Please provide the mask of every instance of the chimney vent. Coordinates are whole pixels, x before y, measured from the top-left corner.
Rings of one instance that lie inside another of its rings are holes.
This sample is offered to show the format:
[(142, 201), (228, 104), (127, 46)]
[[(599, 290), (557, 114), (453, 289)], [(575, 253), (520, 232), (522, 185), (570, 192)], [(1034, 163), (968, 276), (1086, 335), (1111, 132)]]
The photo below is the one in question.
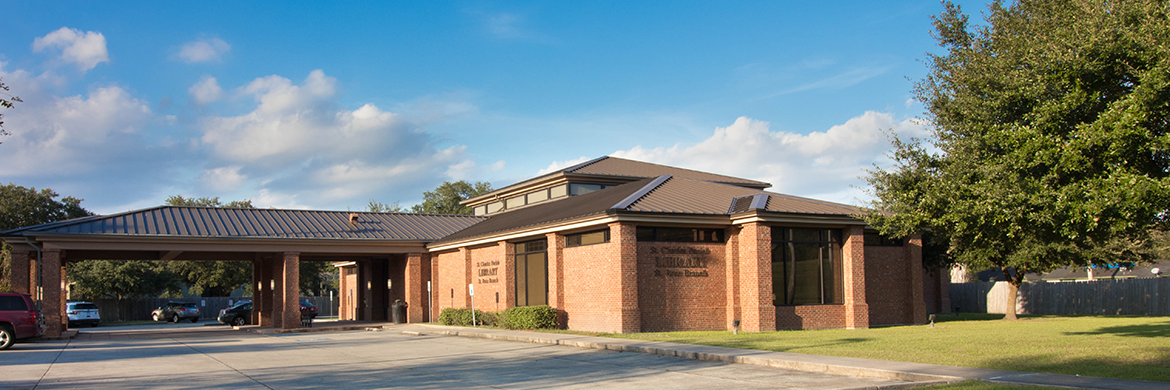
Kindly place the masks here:
[(359, 218), (359, 214), (355, 213), (350, 213), (349, 216), (349, 222), (354, 225), (358, 224)]

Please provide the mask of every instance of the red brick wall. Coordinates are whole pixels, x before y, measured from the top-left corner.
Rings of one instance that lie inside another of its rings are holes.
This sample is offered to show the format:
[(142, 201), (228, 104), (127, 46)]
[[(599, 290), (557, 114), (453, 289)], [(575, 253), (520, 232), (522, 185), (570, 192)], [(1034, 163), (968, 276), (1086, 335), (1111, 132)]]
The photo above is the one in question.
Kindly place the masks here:
[(787, 329), (791, 330), (800, 329), (808, 330), (817, 329), (846, 328), (846, 306), (841, 304), (817, 305), (776, 306), (776, 329)]
[[(476, 310), (489, 311), (500, 311), (512, 306), (514, 302), (508, 302), (507, 279), (515, 275), (508, 275), (505, 271), (513, 268), (507, 267), (505, 263), (515, 262), (511, 259), (505, 258), (506, 246), (513, 245), (508, 243), (496, 243), (471, 249), (471, 281), (475, 286), (474, 306)], [(486, 273), (481, 277), (480, 272)], [(493, 272), (495, 275), (487, 275)]]
[(433, 287), (433, 292), (435, 296), (434, 314), (437, 318), (443, 308), (467, 308), (466, 263), (463, 249), (448, 252), (432, 253), (432, 264), (436, 271)]
[(620, 324), (616, 324), (614, 320), (618, 318), (614, 313), (620, 303), (620, 282), (617, 276), (618, 246), (611, 234), (611, 243), (582, 246), (562, 249), (563, 263), (561, 267), (563, 274), (563, 304), (568, 328), (576, 330), (613, 332), (620, 329)]
[[(639, 306), (641, 310), (641, 332), (700, 330), (718, 330), (726, 328), (726, 285), (725, 244), (706, 243), (639, 242), (637, 247), (638, 267)], [(658, 267), (658, 260), (673, 258), (701, 262), (704, 267)]]
[(909, 269), (904, 247), (892, 247), (866, 246), (865, 251), (866, 297), (869, 308), (869, 325), (907, 324), (913, 322), (912, 313)]
[[(344, 290), (341, 292), (343, 296), (342, 298), (345, 305), (341, 310), (342, 320), (352, 320), (356, 319), (355, 314), (356, 303), (360, 298), (357, 288), (357, 275), (355, 271), (353, 274), (346, 275), (342, 275), (344, 282)], [(342, 269), (353, 269), (357, 266), (349, 266)]]

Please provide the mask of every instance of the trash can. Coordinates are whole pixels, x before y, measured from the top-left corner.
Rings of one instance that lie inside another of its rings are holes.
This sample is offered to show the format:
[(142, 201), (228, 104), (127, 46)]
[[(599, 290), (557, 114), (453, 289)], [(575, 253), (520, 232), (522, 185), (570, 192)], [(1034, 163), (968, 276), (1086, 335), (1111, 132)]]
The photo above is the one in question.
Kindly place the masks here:
[(408, 304), (400, 299), (396, 299), (394, 303), (391, 306), (392, 315), (392, 319), (393, 323), (406, 323), (407, 316), (406, 311)]

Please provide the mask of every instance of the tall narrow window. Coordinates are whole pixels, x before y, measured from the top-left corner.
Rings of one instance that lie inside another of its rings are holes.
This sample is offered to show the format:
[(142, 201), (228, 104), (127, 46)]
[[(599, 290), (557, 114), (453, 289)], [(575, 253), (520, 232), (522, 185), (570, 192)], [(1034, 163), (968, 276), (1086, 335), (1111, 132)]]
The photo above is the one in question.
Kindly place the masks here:
[(515, 262), (516, 297), (516, 306), (525, 306), (546, 305), (548, 292), (547, 277), (547, 255), (546, 251), (547, 245), (546, 240), (532, 241), (514, 244)]
[(773, 301), (774, 305), (797, 305), (842, 303), (843, 293), (840, 244), (841, 234), (839, 230), (830, 229), (786, 228), (772, 228), (772, 261)]

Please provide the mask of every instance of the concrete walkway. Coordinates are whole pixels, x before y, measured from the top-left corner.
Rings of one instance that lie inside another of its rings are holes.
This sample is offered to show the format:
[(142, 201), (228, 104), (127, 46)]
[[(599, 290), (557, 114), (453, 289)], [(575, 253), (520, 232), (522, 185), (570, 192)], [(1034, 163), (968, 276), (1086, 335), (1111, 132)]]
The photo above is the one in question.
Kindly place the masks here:
[(973, 379), (999, 383), (1107, 390), (1170, 390), (1170, 382), (1162, 382), (999, 370), (815, 355), (650, 341), (607, 338), (577, 335), (431, 325), (405, 324), (392, 324), (383, 326), (386, 331), (400, 331), (409, 334), (435, 334), (543, 344), (551, 344), (585, 348), (644, 353), (708, 361), (737, 363), (806, 371), (917, 382), (924, 385)]

